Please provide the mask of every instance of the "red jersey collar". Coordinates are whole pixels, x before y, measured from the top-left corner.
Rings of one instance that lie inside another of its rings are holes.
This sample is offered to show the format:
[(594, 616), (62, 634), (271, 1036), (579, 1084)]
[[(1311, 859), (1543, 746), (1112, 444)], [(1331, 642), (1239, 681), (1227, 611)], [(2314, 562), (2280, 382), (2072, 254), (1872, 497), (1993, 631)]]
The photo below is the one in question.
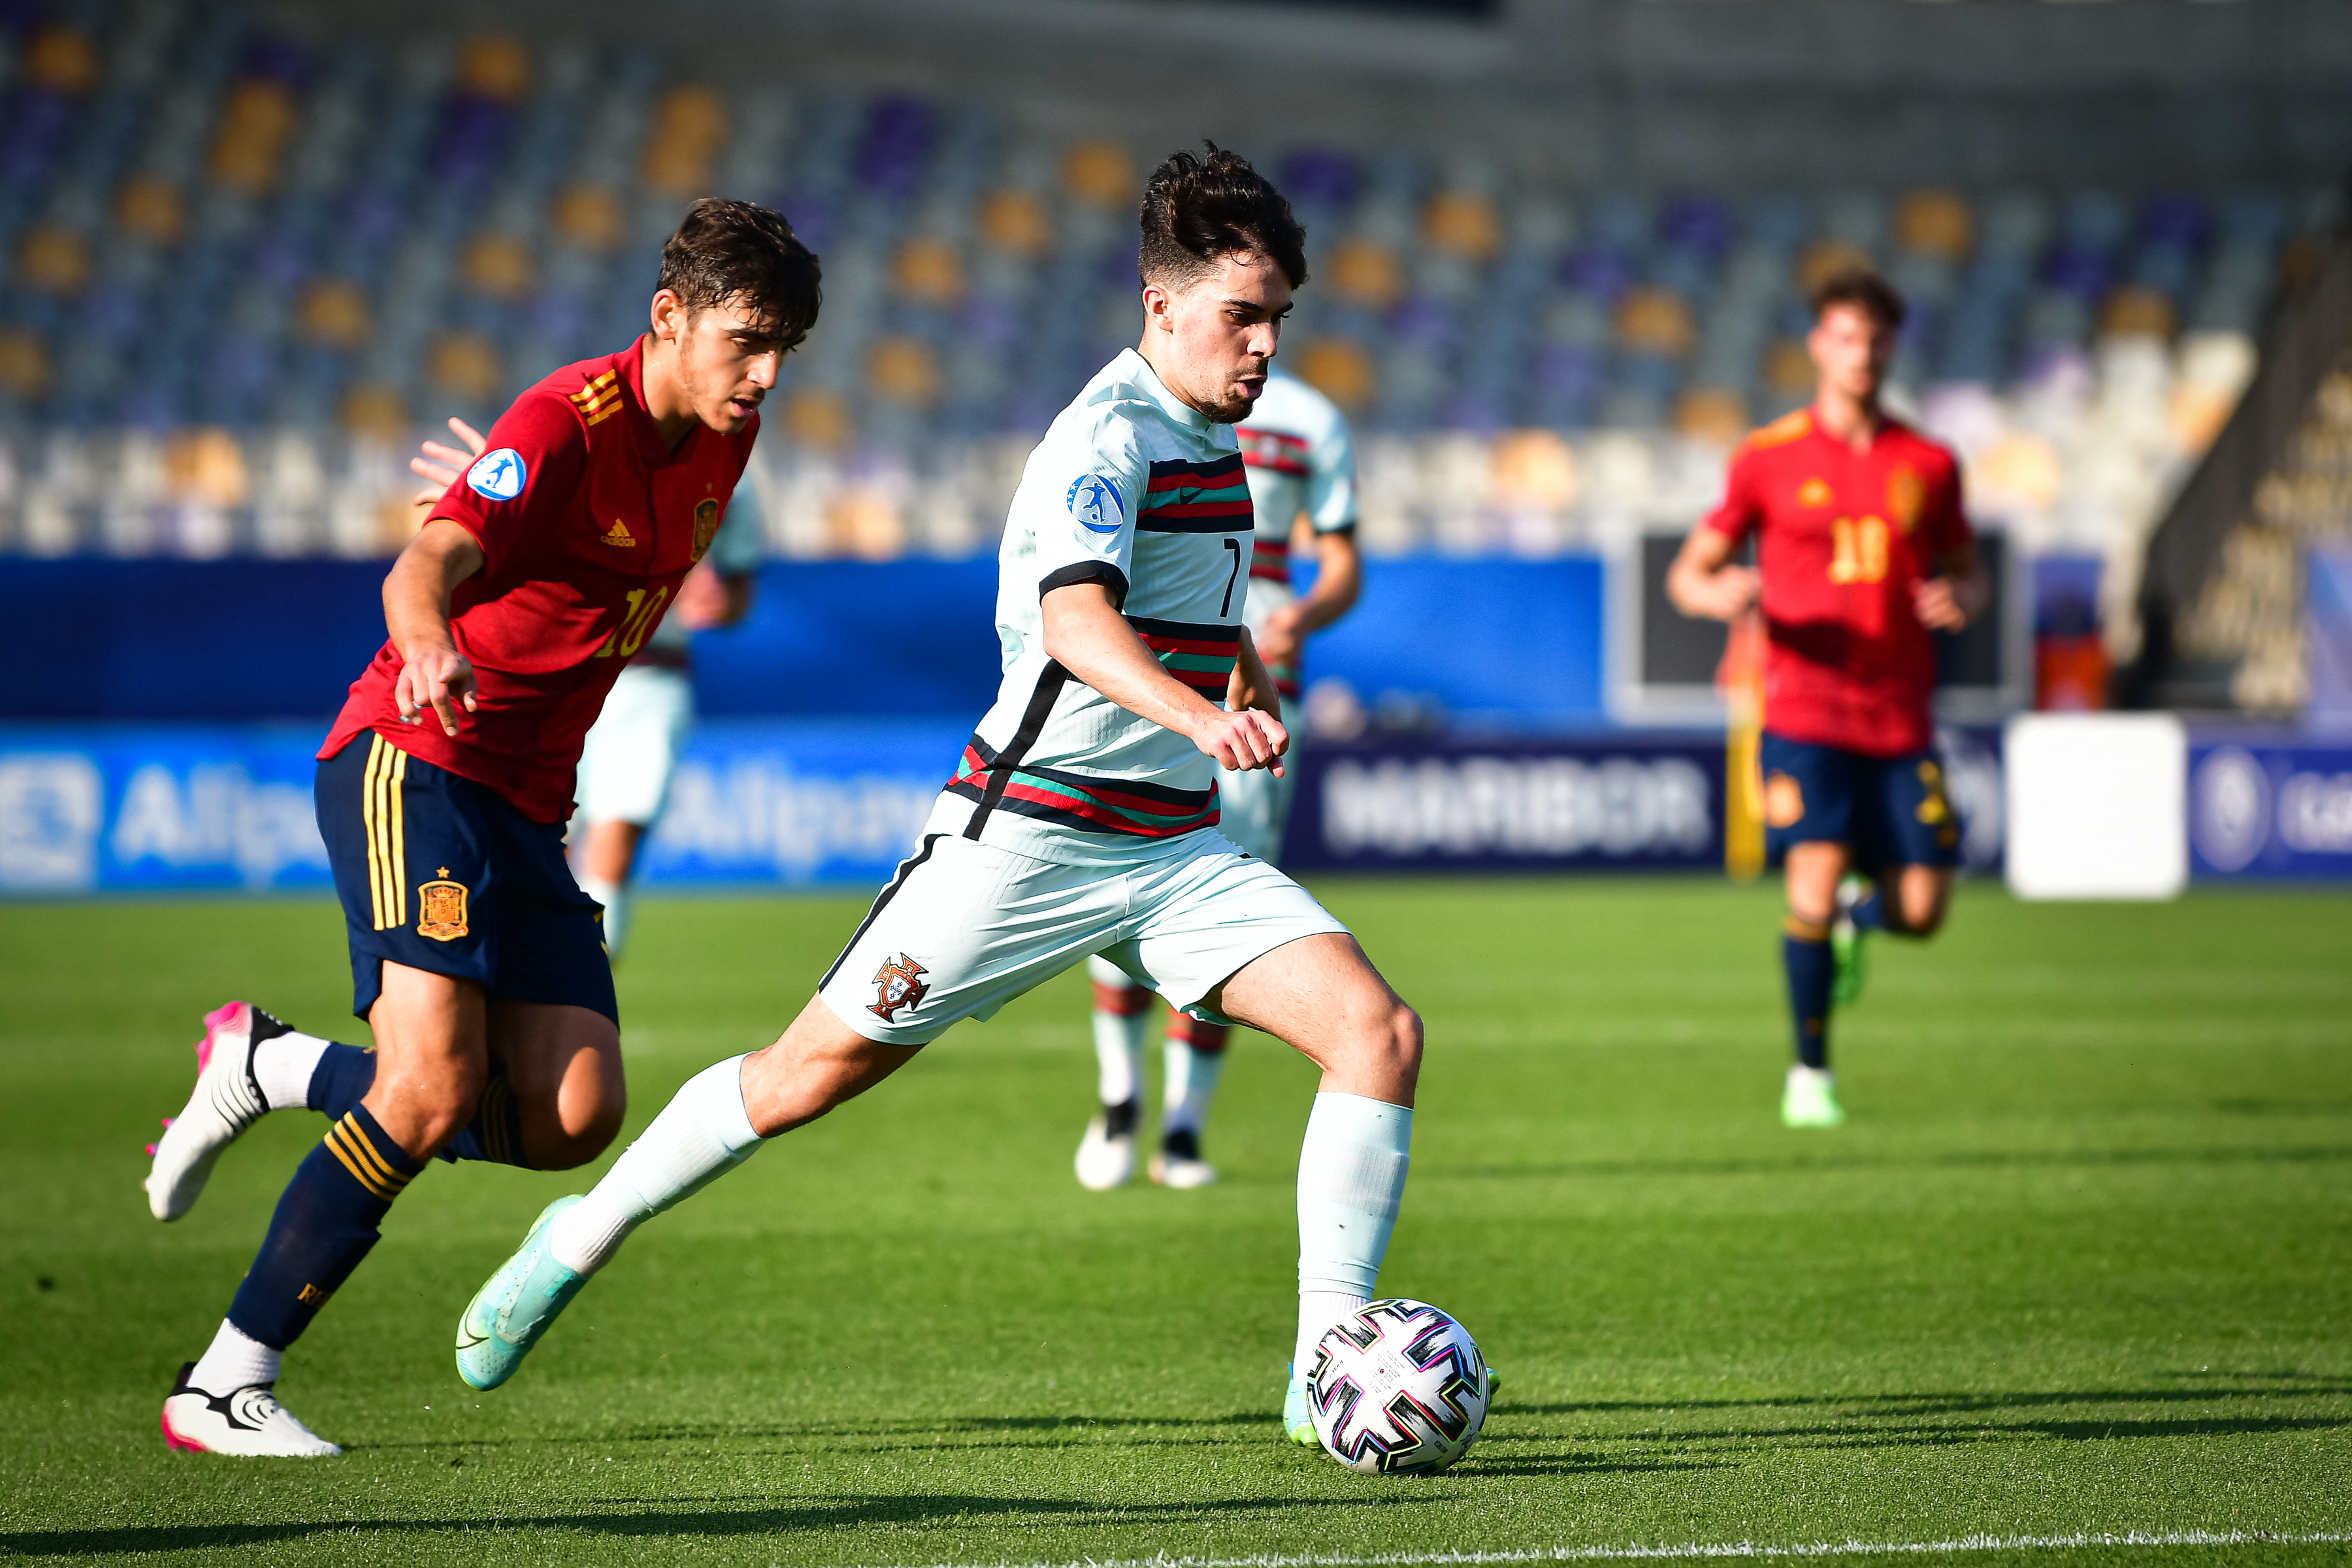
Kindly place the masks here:
[(1858, 451), (1844, 441), (1828, 432), (1819, 414), (1817, 403), (1806, 405), (1807, 435), (1853, 455), (1865, 456), (1877, 450), (1889, 437), (1908, 431), (1903, 422), (1882, 406), (1878, 412), (1877, 426), (1867, 446)]
[(614, 357), (627, 411), (627, 419), (647, 467), (660, 467), (685, 460), (705, 430), (698, 420), (673, 452), (661, 438), (659, 427), (647, 408), (643, 389), (643, 359), (646, 335), (642, 333), (632, 345)]

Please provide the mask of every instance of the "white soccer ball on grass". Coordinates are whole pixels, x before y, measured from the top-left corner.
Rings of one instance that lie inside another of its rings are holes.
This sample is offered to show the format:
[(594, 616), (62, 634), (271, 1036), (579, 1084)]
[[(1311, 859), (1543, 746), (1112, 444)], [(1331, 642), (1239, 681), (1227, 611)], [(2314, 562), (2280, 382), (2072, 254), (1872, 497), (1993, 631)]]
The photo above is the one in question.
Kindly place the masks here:
[(1453, 1466), (1470, 1449), (1483, 1427), (1489, 1403), (1488, 1372), (1478, 1346), (1462, 1324), (1433, 1305), (1403, 1298), (1374, 1300), (1328, 1330), (1318, 1342), (1308, 1383), (1314, 1429), (1326, 1452), (1344, 1466), (1367, 1474), (1433, 1475)]

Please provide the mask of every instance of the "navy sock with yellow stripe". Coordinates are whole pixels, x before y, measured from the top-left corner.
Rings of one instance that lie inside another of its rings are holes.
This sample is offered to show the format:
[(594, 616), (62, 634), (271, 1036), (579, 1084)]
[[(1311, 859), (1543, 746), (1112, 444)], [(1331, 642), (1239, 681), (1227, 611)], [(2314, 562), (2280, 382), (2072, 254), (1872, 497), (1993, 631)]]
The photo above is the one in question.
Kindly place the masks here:
[(422, 1167), (388, 1137), (364, 1107), (354, 1106), (331, 1128), (324, 1141), (305, 1157), (277, 1206), (268, 1236), (230, 1308), (227, 1320), (242, 1332), (264, 1344), (282, 1350), (293, 1342), (372, 1248), (392, 1204)]
[(482, 1093), (475, 1117), (437, 1155), (449, 1162), (478, 1161), (501, 1163), (526, 1169), (532, 1168), (522, 1153), (520, 1106), (505, 1074), (494, 1069)]
[(1801, 1065), (1818, 1069), (1827, 1068), (1827, 1029), (1835, 965), (1826, 925), (1804, 921), (1793, 915), (1785, 920), (1782, 951), (1796, 1053)]
[[(494, 1067), (473, 1121), (436, 1154), (446, 1162), (475, 1161), (503, 1163), (525, 1169), (532, 1168), (523, 1154), (520, 1104), (504, 1072)], [(339, 1120), (358, 1106), (373, 1086), (376, 1065), (374, 1053), (335, 1043), (327, 1047), (312, 1075), (308, 1094), (309, 1107)]]

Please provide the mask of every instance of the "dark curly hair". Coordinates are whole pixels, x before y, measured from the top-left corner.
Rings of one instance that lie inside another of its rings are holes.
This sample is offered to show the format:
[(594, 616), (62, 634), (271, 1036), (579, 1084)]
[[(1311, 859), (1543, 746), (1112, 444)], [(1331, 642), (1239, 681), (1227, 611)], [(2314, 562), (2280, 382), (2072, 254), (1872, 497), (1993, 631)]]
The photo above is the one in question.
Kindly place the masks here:
[(707, 197), (695, 202), (664, 247), (656, 289), (674, 291), (691, 312), (742, 299), (773, 318), (786, 351), (800, 344), (815, 323), (821, 305), (821, 270), (818, 258), (796, 236), (784, 216), (751, 202)]
[(1847, 304), (1860, 309), (1890, 331), (1902, 327), (1907, 311), (1901, 295), (1874, 270), (1858, 266), (1838, 269), (1822, 280), (1811, 291), (1809, 302), (1816, 322), (1830, 307)]
[(1276, 265), (1294, 289), (1307, 280), (1303, 230), (1282, 194), (1243, 156), (1205, 141), (1206, 157), (1180, 150), (1156, 169), (1146, 186), (1141, 204), (1139, 272), (1141, 281), (1179, 291), (1212, 274), (1219, 258), (1238, 254), (1261, 254)]

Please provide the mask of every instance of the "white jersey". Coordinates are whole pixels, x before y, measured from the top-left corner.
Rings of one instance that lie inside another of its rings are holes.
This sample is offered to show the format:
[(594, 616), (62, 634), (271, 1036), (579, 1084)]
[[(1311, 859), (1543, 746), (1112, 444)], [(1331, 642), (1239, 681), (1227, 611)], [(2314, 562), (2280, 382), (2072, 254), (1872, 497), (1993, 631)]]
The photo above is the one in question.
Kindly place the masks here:
[[(765, 557), (763, 518), (755, 489), (747, 479), (732, 492), (720, 524), (704, 555), (723, 577), (740, 577), (754, 574)], [(651, 662), (680, 665), (692, 634), (681, 617), (666, 615), (646, 640), (646, 647), (673, 649), (673, 658)]]
[[(1251, 566), (1245, 620), (1255, 635), (1271, 611), (1294, 601), (1289, 542), (1296, 521), (1303, 514), (1318, 534), (1351, 531), (1357, 524), (1356, 471), (1351, 433), (1345, 415), (1327, 397), (1293, 375), (1272, 374), (1239, 433), (1258, 528)], [(1273, 670), (1283, 696), (1297, 695), (1297, 670), (1286, 668)]]
[(1181, 838), (1217, 821), (1217, 765), (1184, 737), (1135, 715), (1078, 681), (1044, 650), (1041, 601), (1046, 591), (1077, 583), (1098, 582), (1170, 674), (1213, 702), (1223, 704), (1238, 650), (1253, 532), (1251, 497), (1234, 427), (1213, 423), (1171, 394), (1139, 353), (1129, 349), (1108, 364), (1057, 417), (1028, 460), (1003, 531), (996, 617), (1003, 672), (998, 700), (982, 720), (924, 832), (959, 836), (1044, 860), (1086, 865), (1186, 853)]

